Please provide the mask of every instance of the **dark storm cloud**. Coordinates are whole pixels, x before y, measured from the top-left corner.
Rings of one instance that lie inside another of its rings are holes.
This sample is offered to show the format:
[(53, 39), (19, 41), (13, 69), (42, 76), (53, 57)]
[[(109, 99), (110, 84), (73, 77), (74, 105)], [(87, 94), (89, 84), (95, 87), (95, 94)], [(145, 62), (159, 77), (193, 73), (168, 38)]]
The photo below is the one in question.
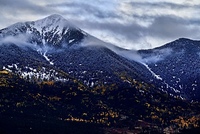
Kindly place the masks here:
[(194, 28), (190, 28), (189, 25), (193, 24), (194, 25), (198, 24), (199, 21), (200, 23), (200, 20), (190, 20), (182, 18), (175, 16), (159, 16), (161, 17), (156, 17), (154, 21), (146, 30), (148, 34), (152, 36), (156, 36), (160, 38), (172, 38), (187, 37), (191, 34), (197, 34), (199, 30), (199, 29)]
[(176, 10), (176, 9), (191, 8), (199, 8), (200, 6), (200, 5), (196, 4), (198, 5), (193, 5), (189, 4), (185, 5), (187, 4), (179, 4), (168, 2), (159, 2), (155, 3), (149, 2), (130, 2), (128, 3), (134, 7), (151, 7), (152, 9), (155, 8), (168, 8)]
[[(118, 23), (113, 23), (109, 22), (105, 23), (91, 22), (85, 22), (84, 28), (90, 29), (90, 28), (92, 29), (108, 31), (112, 31), (114, 33), (125, 37), (132, 40), (139, 39), (137, 38), (141, 37), (141, 35), (140, 31), (144, 31), (145, 29), (146, 28), (139, 26), (141, 25), (135, 24), (136, 23), (126, 25)], [(79, 22), (76, 24), (80, 25), (84, 23), (83, 22)]]
[(34, 1), (24, 0), (0, 0), (0, 18), (1, 22), (0, 24), (0, 28), (3, 28), (18, 22), (25, 21), (35, 20), (33, 18), (40, 18), (37, 16), (46, 16), (54, 12), (55, 10), (49, 8), (45, 8), (45, 6), (38, 5), (38, 2)]
[(25, 0), (18, 0), (12, 1), (14, 0), (0, 0), (0, 4), (1, 12), (11, 12), (13, 16), (14, 15), (18, 13), (25, 12), (37, 13), (41, 14), (49, 12), (48, 11), (47, 9), (41, 6), (34, 4), (34, 0), (33, 3), (28, 1), (29, 0), (23, 1)]

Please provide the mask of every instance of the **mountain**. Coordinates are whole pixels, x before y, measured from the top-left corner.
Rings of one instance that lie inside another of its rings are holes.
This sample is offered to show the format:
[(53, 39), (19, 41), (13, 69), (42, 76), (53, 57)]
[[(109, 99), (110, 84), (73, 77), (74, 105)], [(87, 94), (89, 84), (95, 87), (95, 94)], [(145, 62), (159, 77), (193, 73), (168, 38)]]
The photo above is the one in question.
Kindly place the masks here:
[[(17, 37), (15, 38), (11, 38), (14, 40), (18, 40), (19, 36), (25, 41), (32, 44), (42, 45), (49, 44), (47, 45), (52, 45), (56, 47), (58, 47), (64, 44), (68, 44), (69, 45), (71, 44), (80, 42), (83, 38), (85, 34), (85, 33), (71, 24), (61, 16), (55, 14), (41, 20), (29, 22), (21, 23), (17, 23), (7, 28), (1, 30), (0, 33), (0, 37), (3, 38), (9, 42), (12, 40), (8, 37)], [(5, 39), (6, 36), (9, 39)]]
[[(105, 76), (106, 81), (101, 80), (100, 83), (107, 82), (111, 79), (111, 81), (116, 81), (118, 76), (114, 77), (114, 72), (129, 72), (135, 76), (137, 75), (132, 67), (132, 62), (131, 64), (122, 57), (117, 55), (111, 50), (106, 47), (100, 45), (96, 46), (97, 43), (104, 44), (104, 43), (98, 40), (79, 29), (73, 26), (67, 21), (59, 15), (52, 15), (44, 19), (33, 22), (18, 23), (0, 31), (1, 43), (1, 65), (4, 65), (3, 69), (11, 70), (15, 70), (15, 72), (19, 73), (25, 77), (31, 77), (30, 74), (39, 75), (32, 72), (34, 70), (39, 71), (37, 69), (38, 63), (43, 64), (42, 66), (45, 67), (45, 66), (62, 69), (65, 72), (80, 80), (81, 79), (90, 85), (92, 81), (95, 84), (101, 76)], [(83, 46), (80, 42), (86, 42)], [(89, 80), (93, 79), (97, 81)], [(110, 78), (113, 76), (114, 78)]]
[(199, 101), (200, 99), (200, 89), (199, 91), (200, 83), (200, 70), (199, 68), (200, 64), (199, 59), (200, 61), (200, 41), (194, 41), (189, 39), (181, 38), (179, 39), (174, 41), (163, 46), (154, 49), (148, 50), (143, 50), (139, 51), (139, 52), (148, 66), (150, 67), (155, 74), (159, 75), (163, 82), (167, 83), (168, 84), (168, 88), (172, 88), (175, 89), (180, 92), (181, 96), (184, 98), (194, 101)]
[[(185, 90), (180, 90), (176, 87), (172, 87), (170, 82), (164, 77), (164, 73), (152, 67), (155, 63), (161, 67), (167, 66), (158, 63), (162, 61), (167, 61), (168, 57), (171, 53), (171, 45), (153, 50), (129, 51), (104, 42), (76, 27), (59, 15), (52, 15), (43, 19), (35, 21), (17, 23), (1, 30), (0, 31), (0, 99), (0, 133), (42, 133), (46, 132), (51, 133), (111, 133), (118, 131), (130, 131), (134, 133), (151, 132), (164, 132), (163, 128), (172, 127), (177, 131), (181, 130), (185, 128), (197, 127), (200, 119), (200, 106), (198, 102), (190, 102), (190, 97)], [(141, 59), (139, 60), (130, 60), (127, 55), (133, 59)], [(172, 89), (168, 90), (169, 84)]]

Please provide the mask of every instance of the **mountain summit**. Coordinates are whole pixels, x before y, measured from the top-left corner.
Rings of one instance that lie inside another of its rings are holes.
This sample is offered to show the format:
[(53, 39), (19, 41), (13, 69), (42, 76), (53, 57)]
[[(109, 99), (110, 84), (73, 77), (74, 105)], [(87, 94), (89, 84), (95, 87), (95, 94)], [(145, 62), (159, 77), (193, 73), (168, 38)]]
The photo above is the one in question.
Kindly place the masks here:
[(41, 45), (45, 45), (46, 44), (51, 45), (57, 47), (61, 46), (62, 44), (71, 45), (79, 42), (83, 39), (86, 34), (86, 33), (81, 30), (80, 29), (73, 26), (65, 19), (62, 16), (54, 14), (43, 19), (35, 21), (27, 22), (21, 23), (23, 22), (17, 23), (9, 27), (2, 30), (0, 30), (0, 37), (3, 38), (9, 37), (12, 36), (14, 37), (25, 36), (24, 39), (25, 37), (28, 43), (29, 43)]

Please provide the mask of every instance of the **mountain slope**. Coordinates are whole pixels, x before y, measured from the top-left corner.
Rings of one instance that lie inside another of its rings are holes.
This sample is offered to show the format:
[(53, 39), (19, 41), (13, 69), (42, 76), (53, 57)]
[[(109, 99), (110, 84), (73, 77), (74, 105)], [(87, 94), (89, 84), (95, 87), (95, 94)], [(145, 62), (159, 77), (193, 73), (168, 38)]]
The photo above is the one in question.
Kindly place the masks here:
[(182, 38), (167, 44), (161, 47), (150, 50), (144, 50), (140, 51), (141, 54), (143, 58), (152, 70), (162, 78), (162, 80), (166, 82), (170, 86), (177, 90), (179, 90), (184, 98), (192, 100), (199, 100), (200, 98), (200, 92), (199, 88), (200, 80), (199, 82), (200, 74), (200, 61), (199, 63), (200, 57), (199, 55), (200, 51), (200, 42)]
[[(120, 77), (115, 73), (124, 73), (131, 74), (132, 78), (140, 80), (144, 79), (143, 75), (138, 73), (137, 68), (140, 68), (141, 65), (136, 62), (130, 62), (126, 59), (119, 55), (109, 48), (114, 46), (105, 43), (97, 39), (77, 28), (73, 26), (67, 21), (59, 15), (52, 15), (48, 17), (37, 21), (30, 22), (18, 23), (13, 25), (0, 31), (1, 38), (0, 43), (1, 64), (3, 68), (9, 71), (13, 71), (18, 74), (29, 79), (32, 77), (39, 79), (40, 78), (49, 80), (52, 79), (63, 79), (65, 78), (55, 77), (57, 73), (55, 70), (63, 71), (72, 77), (75, 78), (89, 87), (101, 85), (108, 85), (115, 83), (122, 84)], [(54, 71), (55, 74), (51, 75)], [(116, 47), (115, 49), (121, 49)], [(136, 68), (134, 66), (140, 66)]]

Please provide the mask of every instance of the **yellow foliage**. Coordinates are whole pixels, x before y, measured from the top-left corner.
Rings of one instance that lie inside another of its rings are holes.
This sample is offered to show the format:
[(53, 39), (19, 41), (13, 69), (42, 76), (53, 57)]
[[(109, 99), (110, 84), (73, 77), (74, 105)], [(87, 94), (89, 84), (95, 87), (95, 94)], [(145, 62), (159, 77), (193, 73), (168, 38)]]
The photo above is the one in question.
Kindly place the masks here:
[(43, 81), (42, 84), (51, 86), (54, 85), (54, 81)]
[(20, 107), (24, 106), (24, 103), (22, 102), (17, 102), (16, 105), (16, 107)]
[(145, 103), (145, 104), (149, 109), (150, 105), (149, 103)]
[(154, 115), (150, 118), (154, 119), (158, 119), (160, 118), (156, 115)]
[(87, 116), (87, 113), (83, 113), (83, 116)]
[(52, 101), (57, 101), (61, 100), (61, 98), (56, 96), (52, 97), (49, 97), (49, 100)]
[(2, 71), (0, 71), (0, 74), (8, 75), (10, 73), (8, 71), (4, 70)]

